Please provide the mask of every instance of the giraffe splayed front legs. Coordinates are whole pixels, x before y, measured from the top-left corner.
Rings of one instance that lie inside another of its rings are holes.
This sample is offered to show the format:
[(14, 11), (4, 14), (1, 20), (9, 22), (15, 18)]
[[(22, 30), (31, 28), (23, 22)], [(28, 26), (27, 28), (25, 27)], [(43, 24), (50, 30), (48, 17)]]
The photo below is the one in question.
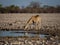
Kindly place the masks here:
[[(31, 24), (35, 26), (35, 29), (41, 28), (41, 17), (38, 15), (34, 16), (33, 16), (26, 22), (28, 23), (24, 26), (24, 30), (25, 30), (30, 26), (28, 25), (32, 25)], [(39, 25), (40, 25), (40, 26), (39, 27)]]

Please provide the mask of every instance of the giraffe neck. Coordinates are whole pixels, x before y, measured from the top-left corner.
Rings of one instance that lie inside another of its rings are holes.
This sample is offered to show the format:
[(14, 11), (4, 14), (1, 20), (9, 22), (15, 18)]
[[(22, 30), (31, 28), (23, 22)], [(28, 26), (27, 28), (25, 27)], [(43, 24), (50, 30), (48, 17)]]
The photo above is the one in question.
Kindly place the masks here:
[(27, 24), (26, 24), (24, 29), (27, 29), (30, 23), (32, 23), (32, 19), (30, 18), (27, 22)]

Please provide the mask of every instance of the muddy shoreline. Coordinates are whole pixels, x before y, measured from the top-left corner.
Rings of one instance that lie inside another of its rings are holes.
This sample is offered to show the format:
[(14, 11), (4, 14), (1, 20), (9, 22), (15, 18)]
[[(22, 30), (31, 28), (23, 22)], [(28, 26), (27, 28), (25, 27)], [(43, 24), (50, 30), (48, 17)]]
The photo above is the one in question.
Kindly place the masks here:
[[(27, 33), (25, 32), (29, 33), (38, 34), (43, 34), (56, 36), (56, 35), (60, 36), (60, 29), (53, 29), (55, 30), (50, 29), (46, 29), (34, 30), (35, 29), (31, 30), (26, 30), (20, 29), (22, 30), (18, 29), (20, 30), (17, 29), (13, 29), (15, 30), (0, 30), (1, 31), (13, 31), (11, 32), (16, 31), (24, 31), (22, 33)], [(20, 33), (21, 32), (14, 32), (16, 33)]]

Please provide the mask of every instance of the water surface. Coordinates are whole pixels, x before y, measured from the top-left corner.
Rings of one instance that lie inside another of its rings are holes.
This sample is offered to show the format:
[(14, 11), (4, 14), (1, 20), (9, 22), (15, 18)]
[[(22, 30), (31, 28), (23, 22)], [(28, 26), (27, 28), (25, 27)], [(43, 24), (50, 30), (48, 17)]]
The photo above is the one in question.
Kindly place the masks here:
[[(11, 37), (9, 36), (14, 37), (23, 36), (27, 36), (32, 37), (37, 36), (37, 34), (31, 33), (32, 32), (28, 33), (23, 31), (0, 31), (0, 37), (5, 37), (7, 36)], [(45, 36), (49, 36), (48, 35), (38, 34), (38, 36), (44, 38)]]

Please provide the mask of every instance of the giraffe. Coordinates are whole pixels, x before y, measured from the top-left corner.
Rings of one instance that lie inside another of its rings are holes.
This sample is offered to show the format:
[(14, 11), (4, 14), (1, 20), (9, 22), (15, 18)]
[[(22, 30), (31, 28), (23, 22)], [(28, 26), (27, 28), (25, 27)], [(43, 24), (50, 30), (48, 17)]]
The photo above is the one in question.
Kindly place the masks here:
[(24, 31), (25, 30), (29, 27), (30, 24), (36, 25), (35, 26), (37, 30), (39, 26), (38, 26), (40, 23), (40, 29), (41, 27), (41, 17), (38, 15), (34, 15), (36, 16), (33, 16), (29, 19), (24, 27)]

